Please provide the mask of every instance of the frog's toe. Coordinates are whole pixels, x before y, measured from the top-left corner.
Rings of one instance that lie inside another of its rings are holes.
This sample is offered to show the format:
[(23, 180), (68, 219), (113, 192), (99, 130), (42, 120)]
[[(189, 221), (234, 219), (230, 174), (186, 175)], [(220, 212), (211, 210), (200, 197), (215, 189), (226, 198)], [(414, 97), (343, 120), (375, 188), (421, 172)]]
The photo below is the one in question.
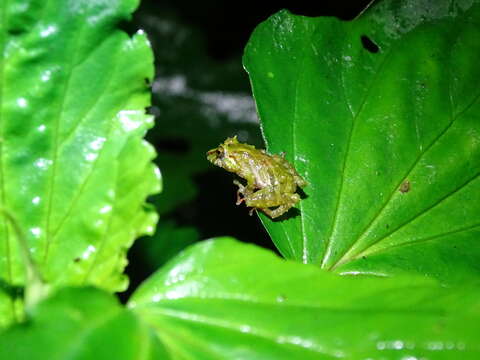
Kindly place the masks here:
[(300, 196), (296, 193), (295, 193), (293, 194), (292, 194), (290, 199), (292, 203), (292, 206), (299, 202), (301, 200)]
[(241, 203), (245, 201), (245, 199), (240, 197), (238, 193), (237, 196), (236, 205), (240, 205)]

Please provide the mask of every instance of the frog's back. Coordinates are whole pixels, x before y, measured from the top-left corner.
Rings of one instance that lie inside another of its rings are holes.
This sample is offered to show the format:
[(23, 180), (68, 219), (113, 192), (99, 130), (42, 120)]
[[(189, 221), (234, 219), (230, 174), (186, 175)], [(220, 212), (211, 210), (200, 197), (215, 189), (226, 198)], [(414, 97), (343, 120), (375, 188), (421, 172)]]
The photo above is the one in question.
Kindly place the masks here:
[(283, 155), (282, 156), (278, 155), (274, 155), (272, 156), (276, 159), (274, 160), (279, 163), (283, 168), (286, 172), (288, 172), (292, 177), (292, 181), (296, 184), (294, 185), (298, 186), (302, 188), (305, 187), (308, 183), (300, 176), (292, 164), (285, 159)]

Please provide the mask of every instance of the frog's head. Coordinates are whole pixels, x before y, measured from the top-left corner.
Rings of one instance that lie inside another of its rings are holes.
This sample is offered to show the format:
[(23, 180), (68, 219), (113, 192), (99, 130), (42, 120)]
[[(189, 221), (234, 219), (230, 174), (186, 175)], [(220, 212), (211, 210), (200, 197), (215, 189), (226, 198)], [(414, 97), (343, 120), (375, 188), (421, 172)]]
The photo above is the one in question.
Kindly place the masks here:
[(238, 170), (239, 166), (235, 157), (231, 155), (234, 154), (236, 145), (240, 144), (239, 143), (236, 136), (226, 139), (224, 143), (219, 145), (217, 148), (212, 149), (207, 152), (207, 159), (212, 163), (217, 166), (221, 167), (230, 172), (235, 172)]

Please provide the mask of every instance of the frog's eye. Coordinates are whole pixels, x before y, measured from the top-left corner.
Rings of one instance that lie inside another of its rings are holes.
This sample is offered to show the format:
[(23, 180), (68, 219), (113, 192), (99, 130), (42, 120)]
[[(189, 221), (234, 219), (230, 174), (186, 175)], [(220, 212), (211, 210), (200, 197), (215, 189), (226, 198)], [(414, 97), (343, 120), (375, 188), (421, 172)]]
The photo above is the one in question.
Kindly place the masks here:
[(217, 159), (220, 159), (224, 157), (224, 152), (222, 148), (218, 148), (209, 152), (211, 153), (209, 154), (215, 155), (213, 156)]

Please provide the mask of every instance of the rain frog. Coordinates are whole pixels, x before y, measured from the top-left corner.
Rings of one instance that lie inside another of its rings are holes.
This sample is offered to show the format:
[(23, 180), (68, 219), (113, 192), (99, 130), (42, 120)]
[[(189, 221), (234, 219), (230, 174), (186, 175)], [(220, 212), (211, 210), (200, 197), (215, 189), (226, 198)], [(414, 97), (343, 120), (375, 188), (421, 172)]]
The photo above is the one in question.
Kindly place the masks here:
[(207, 152), (207, 159), (214, 164), (228, 171), (236, 174), (246, 181), (246, 186), (234, 179), (234, 184), (238, 186), (237, 197), (237, 206), (243, 202), (252, 209), (250, 215), (254, 209), (260, 210), (272, 218), (279, 217), (300, 201), (300, 197), (296, 192), (298, 186), (304, 188), (308, 183), (300, 176), (292, 165), (284, 158), (284, 154), (278, 155), (270, 155), (265, 150), (257, 149), (251, 145), (238, 142), (236, 137), (227, 138), (223, 144)]

